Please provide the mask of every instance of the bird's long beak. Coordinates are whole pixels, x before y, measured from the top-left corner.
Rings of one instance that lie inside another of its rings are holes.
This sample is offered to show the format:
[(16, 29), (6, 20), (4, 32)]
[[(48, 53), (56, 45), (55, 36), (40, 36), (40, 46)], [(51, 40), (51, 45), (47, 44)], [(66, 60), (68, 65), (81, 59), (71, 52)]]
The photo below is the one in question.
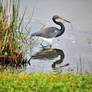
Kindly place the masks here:
[(59, 19), (66, 22), (71, 23), (71, 22), (65, 19), (59, 17), (58, 19)]

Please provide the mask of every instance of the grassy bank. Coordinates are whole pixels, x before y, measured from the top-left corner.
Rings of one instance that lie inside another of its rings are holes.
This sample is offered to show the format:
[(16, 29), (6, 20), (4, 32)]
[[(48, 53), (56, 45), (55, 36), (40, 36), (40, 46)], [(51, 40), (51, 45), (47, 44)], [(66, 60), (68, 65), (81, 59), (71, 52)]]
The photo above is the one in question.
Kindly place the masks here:
[(0, 72), (0, 92), (92, 92), (92, 75), (88, 76), (89, 75), (83, 75), (75, 74), (77, 75), (71, 74), (42, 74), (38, 73), (32, 74), (23, 73), (17, 74), (19, 73), (13, 73), (5, 71), (4, 72)]

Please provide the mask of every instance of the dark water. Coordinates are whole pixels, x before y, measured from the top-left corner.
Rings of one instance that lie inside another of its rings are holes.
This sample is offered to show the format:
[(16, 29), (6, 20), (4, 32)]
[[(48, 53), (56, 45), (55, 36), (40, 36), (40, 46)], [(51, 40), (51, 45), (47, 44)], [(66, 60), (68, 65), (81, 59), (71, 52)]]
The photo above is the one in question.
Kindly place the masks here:
[[(33, 0), (22, 0), (21, 3), (21, 10), (19, 11), (23, 12), (26, 6), (27, 10), (26, 13), (25, 22), (30, 19), (30, 17), (32, 14), (32, 10), (34, 10), (33, 16), (29, 25), (30, 27), (31, 25), (31, 30), (29, 36), (32, 32), (39, 31), (44, 24), (45, 27), (50, 26), (54, 26), (58, 27), (53, 22), (51, 18), (52, 18), (52, 16), (57, 14), (58, 15), (71, 21), (72, 23), (72, 25), (65, 23), (64, 24), (66, 28), (66, 29), (65, 33), (61, 36), (55, 39), (54, 40), (52, 49), (43, 49), (40, 45), (41, 40), (36, 38), (33, 45), (32, 52), (31, 54), (27, 54), (27, 56), (29, 59), (32, 55), (31, 62), (31, 66), (27, 66), (25, 71), (32, 72), (32, 73), (37, 72), (47, 73), (52, 72), (60, 72), (64, 73), (68, 72), (77, 73), (75, 72), (82, 73), (92, 73), (92, 32), (92, 11), (91, 13), (92, 7), (92, 0)], [(30, 53), (31, 52), (30, 48), (28, 48), (28, 52)], [(46, 43), (44, 42), (44, 44), (48, 44)]]

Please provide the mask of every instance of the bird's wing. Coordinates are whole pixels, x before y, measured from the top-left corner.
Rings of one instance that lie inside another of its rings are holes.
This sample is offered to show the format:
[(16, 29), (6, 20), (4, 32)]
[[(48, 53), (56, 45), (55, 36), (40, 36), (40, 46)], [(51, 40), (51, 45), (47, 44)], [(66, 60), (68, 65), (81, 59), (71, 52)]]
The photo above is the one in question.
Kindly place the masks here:
[(59, 29), (55, 27), (49, 27), (44, 29), (40, 31), (39, 30), (40, 36), (48, 38), (51, 38), (56, 37), (59, 31)]

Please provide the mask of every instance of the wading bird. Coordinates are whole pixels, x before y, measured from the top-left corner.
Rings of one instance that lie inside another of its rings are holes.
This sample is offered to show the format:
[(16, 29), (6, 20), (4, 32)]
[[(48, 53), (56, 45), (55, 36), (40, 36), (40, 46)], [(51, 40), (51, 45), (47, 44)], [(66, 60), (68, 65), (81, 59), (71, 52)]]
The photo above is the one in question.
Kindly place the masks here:
[[(66, 22), (71, 23), (71, 22), (58, 16), (59, 15), (56, 15), (52, 17), (53, 22), (61, 27), (60, 29), (59, 29), (55, 27), (48, 27), (44, 29), (37, 32), (31, 34), (32, 37), (35, 36), (43, 38), (43, 40), (47, 40), (45, 41), (49, 42), (51, 48), (52, 46), (52, 39), (60, 36), (64, 33), (65, 29), (65, 27), (63, 23), (55, 20), (60, 19), (61, 21), (65, 21)], [(42, 43), (41, 44), (43, 47)]]

